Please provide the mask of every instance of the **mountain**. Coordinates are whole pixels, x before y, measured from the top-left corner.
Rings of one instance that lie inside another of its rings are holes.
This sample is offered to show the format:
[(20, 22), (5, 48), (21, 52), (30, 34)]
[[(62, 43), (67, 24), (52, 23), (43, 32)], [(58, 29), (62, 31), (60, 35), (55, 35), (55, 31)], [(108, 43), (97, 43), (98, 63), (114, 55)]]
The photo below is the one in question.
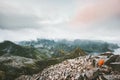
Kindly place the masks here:
[[(65, 67), (61, 68), (63, 66), (55, 66), (61, 64), (63, 64), (65, 60), (65, 65), (67, 60), (70, 60), (68, 65), (68, 69), (71, 64), (73, 67), (71, 67), (74, 71), (74, 67), (76, 66), (84, 69), (86, 66), (85, 65), (89, 64), (87, 61), (85, 62), (83, 61), (90, 60), (85, 58), (88, 57), (89, 51), (97, 51), (110, 50), (114, 49), (118, 47), (116, 44), (114, 44), (98, 41), (84, 41), (86, 42), (79, 40), (74, 41), (60, 40), (57, 41), (44, 39), (39, 39), (36, 41), (25, 41), (14, 44), (16, 43), (9, 41), (5, 41), (1, 43), (0, 44), (0, 80), (13, 80), (16, 78), (17, 78), (22, 75), (24, 76), (21, 80), (25, 80), (25, 77), (24, 75), (28, 75), (26, 76), (27, 78), (29, 77), (33, 78), (34, 74), (38, 73), (43, 74), (43, 77), (47, 77), (45, 75), (49, 75), (51, 76), (52, 72), (56, 71), (59, 68), (63, 69), (59, 71), (66, 70), (66, 68)], [(50, 74), (48, 74), (45, 72), (45, 74), (40, 72), (43, 71), (43, 72), (47, 70), (48, 72), (51, 71)], [(50, 65), (54, 66), (52, 70), (52, 71), (47, 67), (52, 66)], [(40, 77), (42, 76), (38, 75), (40, 74), (36, 75), (34, 76)], [(74, 64), (74, 63), (79, 62), (78, 64)], [(93, 57), (90, 59), (94, 59)], [(83, 64), (80, 66), (79, 64), (80, 64)], [(54, 67), (58, 67), (57, 69)], [(117, 61), (119, 59), (118, 57)], [(39, 80), (38, 78), (37, 80)], [(90, 64), (91, 65), (91, 62)]]
[[(41, 71), (45, 68), (51, 65), (54, 65), (63, 61), (64, 60), (72, 58), (75, 58), (79, 56), (83, 56), (87, 54), (82, 50), (83, 49), (77, 48), (69, 53), (67, 53), (58, 48), (56, 48), (56, 53), (57, 51), (59, 55), (54, 56), (51, 52), (53, 50), (46, 49), (45, 47), (41, 48), (37, 47), (36, 48), (32, 45), (28, 46), (22, 46), (14, 43), (10, 41), (5, 41), (1, 43), (0, 44), (0, 80), (13, 80), (18, 77), (22, 75), (31, 75), (37, 73)], [(62, 44), (61, 48), (63, 46)]]
[(16, 44), (10, 41), (5, 41), (1, 43), (0, 44), (0, 56), (7, 56), (11, 55), (15, 56), (19, 56), (23, 57), (36, 59), (37, 58), (42, 59), (46, 57), (45, 55), (41, 54), (40, 53), (38, 50), (31, 46), (27, 47), (24, 47)]
[(61, 40), (56, 40), (58, 41), (46, 39), (36, 39), (38, 40), (26, 41), (22, 41), (17, 44), (24, 46), (28, 46), (32, 45), (37, 48), (39, 49), (42, 48), (49, 50), (49, 52), (52, 52), (54, 56), (59, 56), (59, 52), (62, 50), (67, 53), (71, 52), (72, 51), (78, 47), (79, 47), (83, 50), (88, 53), (92, 53), (96, 52), (99, 53), (109, 51), (115, 51), (113, 50), (119, 48), (118, 44), (105, 42), (104, 41), (94, 40), (83, 40), (77, 39), (73, 41), (69, 41), (65, 39)]
[[(76, 47), (73, 48), (68, 46), (68, 45), (60, 43), (57, 44), (56, 42), (56, 45), (54, 41), (46, 40), (40, 40), (42, 41), (37, 41), (41, 43), (39, 45), (42, 45), (42, 47), (39, 46), (38, 48), (38, 45), (39, 44), (33, 45), (33, 43), (28, 46), (24, 46), (17, 44), (14, 43), (9, 41), (5, 41), (1, 43), (0, 44), (0, 56), (8, 56), (10, 55), (15, 56), (19, 56), (29, 58), (43, 60), (48, 59), (64, 57), (70, 58), (74, 57), (73, 58), (80, 56), (87, 53), (83, 52), (85, 51), (83, 50), (79, 47), (76, 48)], [(37, 47), (35, 47), (36, 45), (37, 45)]]
[(79, 56), (84, 56), (88, 55), (85, 51), (78, 47), (79, 48), (74, 49), (71, 53), (66, 55), (66, 56), (63, 57), (66, 59), (71, 59), (75, 58)]

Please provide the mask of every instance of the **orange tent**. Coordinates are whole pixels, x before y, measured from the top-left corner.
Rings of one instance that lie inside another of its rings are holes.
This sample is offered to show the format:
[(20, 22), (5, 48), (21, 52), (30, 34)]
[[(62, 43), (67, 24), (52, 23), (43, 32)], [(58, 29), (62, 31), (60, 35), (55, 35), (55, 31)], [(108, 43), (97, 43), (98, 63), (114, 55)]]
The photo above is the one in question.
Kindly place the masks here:
[(98, 62), (98, 66), (101, 67), (104, 63), (104, 59), (100, 59)]

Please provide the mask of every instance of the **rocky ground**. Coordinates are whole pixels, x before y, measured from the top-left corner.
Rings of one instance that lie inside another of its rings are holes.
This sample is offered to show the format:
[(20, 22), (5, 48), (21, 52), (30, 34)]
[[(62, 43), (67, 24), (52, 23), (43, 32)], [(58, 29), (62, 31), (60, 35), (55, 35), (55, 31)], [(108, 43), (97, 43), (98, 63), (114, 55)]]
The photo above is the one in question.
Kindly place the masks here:
[[(59, 63), (60, 63), (59, 59), (54, 59), (42, 60), (44, 61), (40, 60), (39, 60), (28, 58), (17, 56), (12, 56), (8, 55), (10, 56), (0, 56), (0, 80), (14, 80), (22, 75), (32, 75), (40, 72), (45, 68), (48, 66), (53, 65)], [(24, 80), (23, 78), (22, 80)]]
[(36, 72), (38, 72), (39, 68), (38, 68), (36, 63), (35, 65), (36, 60), (28, 58), (21, 57), (17, 56), (1, 56), (0, 59), (0, 80), (14, 80), (14, 78), (19, 77), (21, 75), (25, 75), (32, 74)]
[[(120, 55), (113, 55), (109, 58), (106, 56), (89, 56), (91, 55), (87, 56), (78, 57), (74, 59), (70, 59), (66, 60), (61, 63), (55, 65), (49, 66), (51, 67), (46, 68), (41, 72), (37, 74), (31, 75), (23, 75), (16, 79), (17, 80), (120, 80), (120, 68), (119, 70), (120, 64), (119, 65), (120, 59)], [(98, 67), (97, 64), (98, 60), (101, 59), (101, 58), (105, 60), (105, 64), (101, 67)]]

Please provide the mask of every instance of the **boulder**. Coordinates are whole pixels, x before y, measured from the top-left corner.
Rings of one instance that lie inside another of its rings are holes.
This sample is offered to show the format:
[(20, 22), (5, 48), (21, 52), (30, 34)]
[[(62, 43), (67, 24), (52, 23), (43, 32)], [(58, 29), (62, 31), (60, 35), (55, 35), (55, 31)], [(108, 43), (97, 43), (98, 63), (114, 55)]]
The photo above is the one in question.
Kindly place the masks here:
[(99, 75), (100, 72), (99, 69), (95, 68), (96, 69), (92, 69), (88, 71), (85, 73), (88, 79), (93, 80), (91, 79), (96, 79)]
[(113, 68), (112, 69), (112, 70), (119, 71), (120, 71), (120, 55), (114, 55), (108, 59), (105, 63), (107, 65)]
[(111, 66), (114, 71), (120, 71), (120, 62), (114, 62), (109, 64), (111, 65)]
[(114, 55), (110, 57), (105, 63), (105, 65), (111, 66), (110, 65), (111, 63), (116, 62), (120, 62), (120, 55)]

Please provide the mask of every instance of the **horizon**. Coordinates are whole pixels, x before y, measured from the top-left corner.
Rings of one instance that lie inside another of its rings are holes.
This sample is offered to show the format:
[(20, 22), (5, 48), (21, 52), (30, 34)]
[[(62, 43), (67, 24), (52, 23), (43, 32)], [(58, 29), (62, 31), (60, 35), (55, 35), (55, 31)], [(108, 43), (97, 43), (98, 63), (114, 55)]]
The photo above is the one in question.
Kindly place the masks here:
[(37, 38), (35, 39), (24, 40), (14, 41), (10, 40), (6, 40), (0, 41), (0, 43), (1, 43), (5, 41), (10, 41), (16, 43), (24, 41), (38, 41), (38, 39), (41, 40), (52, 40), (57, 42), (58, 41), (66, 40), (67, 41), (71, 41), (69, 42), (73, 41), (72, 42), (76, 40), (89, 41), (91, 41), (104, 42), (116, 44), (120, 46), (120, 41), (118, 40), (119, 41), (115, 40), (117, 41), (107, 40), (108, 41), (104, 40), (99, 40), (95, 39), (97, 40), (93, 39), (64, 39), (66, 38), (62, 39), (54, 39), (42, 38)]

